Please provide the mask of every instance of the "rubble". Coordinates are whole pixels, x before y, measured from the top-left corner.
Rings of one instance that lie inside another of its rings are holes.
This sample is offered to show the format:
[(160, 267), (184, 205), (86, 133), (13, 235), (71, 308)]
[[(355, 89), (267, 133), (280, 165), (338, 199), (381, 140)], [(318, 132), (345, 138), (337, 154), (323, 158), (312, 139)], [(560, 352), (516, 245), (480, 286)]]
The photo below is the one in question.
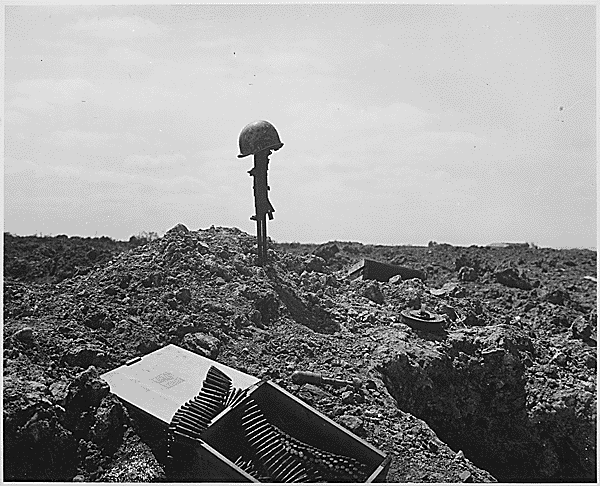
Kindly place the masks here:
[(509, 287), (518, 288), (524, 290), (531, 290), (533, 285), (529, 282), (524, 275), (513, 268), (509, 267), (495, 272), (496, 280), (500, 283)]
[[(180, 227), (143, 244), (112, 246), (109, 240), (65, 238), (5, 237), (4, 326), (4, 400), (5, 478), (10, 481), (169, 481), (165, 458), (150, 446), (149, 432), (118, 406), (98, 375), (137, 357), (173, 343), (258, 377), (266, 377), (392, 456), (387, 481), (475, 482), (508, 481), (596, 481), (596, 283), (583, 277), (596, 274), (596, 253), (588, 250), (556, 250), (545, 248), (457, 248), (442, 243), (424, 247), (391, 247), (345, 242), (324, 245), (270, 244), (268, 266), (257, 268), (255, 238), (236, 229), (215, 227), (196, 231)], [(352, 281), (346, 277), (350, 267), (366, 257), (426, 270), (428, 280)], [(422, 333), (402, 323), (401, 312), (422, 307), (444, 316), (444, 334)], [(298, 368), (338, 379), (360, 378), (365, 385), (361, 389), (293, 383), (291, 375)], [(51, 252), (57, 268), (40, 259), (38, 248)], [(371, 283), (377, 286), (384, 300), (373, 291), (374, 300), (362, 295)], [(85, 255), (95, 247), (94, 261)]]

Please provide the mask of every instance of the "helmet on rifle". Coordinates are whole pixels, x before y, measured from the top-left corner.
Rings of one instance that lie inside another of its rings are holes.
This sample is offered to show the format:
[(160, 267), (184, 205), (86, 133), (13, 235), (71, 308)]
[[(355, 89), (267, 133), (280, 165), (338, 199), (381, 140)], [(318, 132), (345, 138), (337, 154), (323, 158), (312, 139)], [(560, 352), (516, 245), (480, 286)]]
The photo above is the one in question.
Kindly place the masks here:
[(239, 145), (240, 151), (239, 158), (254, 154), (267, 149), (279, 150), (283, 145), (275, 128), (271, 123), (263, 120), (259, 120), (250, 123), (243, 128), (239, 137)]

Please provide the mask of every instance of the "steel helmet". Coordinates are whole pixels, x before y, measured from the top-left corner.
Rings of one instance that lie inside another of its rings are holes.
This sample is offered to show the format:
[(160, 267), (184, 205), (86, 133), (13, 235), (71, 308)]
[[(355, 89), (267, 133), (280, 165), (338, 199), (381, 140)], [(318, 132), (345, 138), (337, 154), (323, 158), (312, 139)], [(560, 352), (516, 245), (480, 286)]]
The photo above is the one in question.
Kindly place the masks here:
[(259, 120), (250, 123), (243, 128), (239, 137), (239, 143), (240, 153), (237, 158), (241, 158), (268, 149), (279, 150), (283, 145), (275, 128), (269, 121)]

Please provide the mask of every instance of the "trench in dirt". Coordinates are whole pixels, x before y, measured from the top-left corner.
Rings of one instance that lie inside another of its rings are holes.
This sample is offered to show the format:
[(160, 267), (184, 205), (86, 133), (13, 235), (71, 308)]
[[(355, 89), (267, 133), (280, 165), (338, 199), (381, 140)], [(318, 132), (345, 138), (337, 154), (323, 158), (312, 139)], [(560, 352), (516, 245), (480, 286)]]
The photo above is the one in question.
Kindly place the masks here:
[[(569, 480), (580, 482), (595, 481), (595, 465), (580, 454), (581, 447), (573, 437), (552, 432), (552, 421), (549, 426), (532, 424), (527, 417), (525, 383), (519, 363), (511, 362), (510, 352), (486, 356), (484, 364), (455, 366), (449, 358), (441, 354), (424, 367), (420, 366), (416, 357), (409, 357), (405, 354), (384, 363), (379, 368), (389, 393), (396, 400), (398, 408), (425, 421), (441, 440), (457, 453), (460, 449), (475, 466), (490, 472), (499, 482), (562, 482)], [(513, 368), (509, 373), (506, 366)]]

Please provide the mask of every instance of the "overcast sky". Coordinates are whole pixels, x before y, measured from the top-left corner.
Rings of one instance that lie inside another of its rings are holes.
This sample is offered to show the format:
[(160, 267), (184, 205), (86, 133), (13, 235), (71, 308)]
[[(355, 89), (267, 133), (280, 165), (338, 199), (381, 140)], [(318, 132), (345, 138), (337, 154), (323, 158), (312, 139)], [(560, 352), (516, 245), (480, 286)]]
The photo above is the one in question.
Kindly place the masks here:
[(339, 5), (104, 6), (87, 7), (6, 6), (5, 14), (5, 231), (20, 234), (106, 235), (121, 240), (145, 230), (161, 234), (180, 222), (192, 229), (231, 225), (253, 234), (252, 158), (237, 159), (239, 133), (246, 124), (260, 118), (274, 123), (285, 146), (271, 156), (269, 171), (270, 199), (276, 211), (267, 232), (276, 241), (319, 242), (345, 240), (382, 244), (427, 244), (429, 240), (465, 245), (518, 240), (554, 247), (596, 247), (596, 53), (595, 6)]

